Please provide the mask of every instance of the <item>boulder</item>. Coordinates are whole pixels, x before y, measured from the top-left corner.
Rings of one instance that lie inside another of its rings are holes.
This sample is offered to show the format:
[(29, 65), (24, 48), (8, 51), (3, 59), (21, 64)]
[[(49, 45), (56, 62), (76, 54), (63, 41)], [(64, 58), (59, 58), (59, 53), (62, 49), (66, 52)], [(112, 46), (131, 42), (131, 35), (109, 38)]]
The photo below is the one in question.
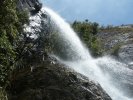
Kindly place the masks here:
[(95, 83), (84, 76), (83, 76), (80, 74), (72, 71), (72, 70), (65, 66), (57, 63), (53, 63), (46, 61), (40, 65), (36, 67), (31, 72), (31, 69), (26, 68), (17, 72), (16, 70), (15, 73), (13, 73), (11, 80), (11, 84), (7, 89), (7, 90), (9, 94), (9, 100), (111, 100), (111, 99), (101, 87), (99, 84)]

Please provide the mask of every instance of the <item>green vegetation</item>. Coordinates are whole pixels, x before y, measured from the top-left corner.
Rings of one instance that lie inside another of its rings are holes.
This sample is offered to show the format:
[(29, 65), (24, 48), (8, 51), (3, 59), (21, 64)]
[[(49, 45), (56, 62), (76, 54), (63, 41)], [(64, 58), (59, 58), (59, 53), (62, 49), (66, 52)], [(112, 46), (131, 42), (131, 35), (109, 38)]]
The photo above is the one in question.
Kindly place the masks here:
[(107, 33), (111, 32), (124, 33), (132, 32), (133, 30), (133, 25), (128, 25), (130, 26), (126, 25), (128, 26), (124, 25), (118, 26), (109, 25), (107, 26), (102, 26), (99, 28), (99, 32), (103, 32), (104, 33), (109, 32)]
[(82, 41), (84, 41), (84, 42), (86, 45), (90, 50), (93, 56), (99, 56), (100, 55), (102, 51), (100, 41), (97, 36), (98, 30), (99, 32), (99, 27), (98, 23), (94, 22), (95, 23), (88, 22), (88, 20), (86, 20), (83, 22), (75, 21), (72, 25), (72, 26), (74, 29), (78, 34)]
[(0, 89), (0, 100), (8, 100), (8, 99), (6, 91), (1, 88)]
[(14, 40), (17, 38), (18, 32), (16, 25), (17, 21), (18, 23), (18, 18), (16, 14), (15, 1), (9, 0), (3, 0), (0, 4), (0, 10), (1, 8), (0, 13), (0, 83), (1, 83), (0, 85), (3, 86), (5, 85), (8, 79), (8, 77), (13, 66), (12, 66), (14, 62), (16, 56), (15, 55), (14, 49), (16, 49), (12, 46), (16, 43), (15, 42)]
[(118, 44), (114, 46), (111, 50), (111, 54), (117, 57), (119, 52), (119, 50), (121, 46), (122, 45)]
[[(0, 34), (0, 87), (4, 89), (6, 88), (9, 83), (10, 77), (11, 72), (18, 66), (15, 66), (16, 62), (20, 59), (20, 51), (22, 51), (21, 46), (23, 45), (21, 41), (22, 37), (23, 37), (25, 33), (23, 31), (23, 25), (27, 23), (28, 23), (28, 16), (26, 12), (24, 11), (22, 12), (18, 12), (16, 6), (16, 0), (4, 0), (0, 1)], [(25, 45), (23, 48), (26, 47)], [(1, 92), (0, 94), (1, 96)], [(21, 36), (21, 39), (20, 38)], [(21, 45), (20, 44), (21, 42)]]

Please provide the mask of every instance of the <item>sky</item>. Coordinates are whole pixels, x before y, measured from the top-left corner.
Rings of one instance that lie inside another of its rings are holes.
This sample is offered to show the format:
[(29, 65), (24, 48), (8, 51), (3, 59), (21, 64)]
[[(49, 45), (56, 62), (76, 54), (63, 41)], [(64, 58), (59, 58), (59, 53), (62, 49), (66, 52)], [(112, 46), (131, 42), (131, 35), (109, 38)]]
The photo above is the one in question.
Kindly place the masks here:
[(83, 20), (87, 19), (92, 22), (97, 22), (101, 25), (114, 25), (129, 24), (133, 24), (133, 0), (40, 0), (43, 2), (44, 6), (46, 6), (52, 9), (62, 16), (66, 21), (71, 22), (76, 21), (74, 20), (85, 21)]

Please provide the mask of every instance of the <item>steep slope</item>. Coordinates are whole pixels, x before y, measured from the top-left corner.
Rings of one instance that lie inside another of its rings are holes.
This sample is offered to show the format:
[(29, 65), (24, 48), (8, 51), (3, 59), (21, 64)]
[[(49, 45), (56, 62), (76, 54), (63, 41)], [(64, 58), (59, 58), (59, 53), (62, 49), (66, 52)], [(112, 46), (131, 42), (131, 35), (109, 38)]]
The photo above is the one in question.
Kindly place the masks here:
[(124, 62), (128, 64), (132, 64), (133, 60), (133, 27), (124, 27), (120, 28), (117, 28), (102, 30), (98, 35), (99, 38), (101, 39), (103, 46), (104, 49), (106, 54), (112, 54), (114, 55)]
[(9, 93), (9, 100), (111, 100), (111, 99), (100, 86), (99, 84), (95, 83), (87, 78), (79, 74), (72, 71), (67, 67), (61, 64), (56, 63), (55, 61), (51, 62), (50, 61), (46, 61), (39, 65), (34, 69), (31, 72), (31, 69), (24, 69), (20, 71), (14, 73), (14, 75), (13, 75), (10, 87), (8, 87)]
[[(41, 49), (38, 54), (40, 62), (38, 63), (34, 58), (33, 61), (32, 66), (29, 67), (29, 65), (18, 68), (13, 72), (10, 78), (10, 84), (7, 88), (9, 100), (111, 100), (111, 99), (101, 87), (99, 84), (92, 81), (88, 79), (80, 74), (73, 71), (67, 67), (59, 63), (48, 58), (42, 54)], [(40, 34), (45, 36), (45, 33), (47, 33), (45, 29), (47, 29), (47, 25), (45, 24), (48, 24), (46, 20), (43, 19), (48, 18), (41, 11), (30, 17), (31, 24), (30, 22), (29, 27), (27, 26), (26, 30), (27, 32), (32, 34), (30, 38), (38, 39), (38, 37), (36, 37), (36, 32), (38, 36), (39, 32), (44, 34)], [(35, 6), (37, 4), (38, 6), (38, 1), (36, 0), (30, 0), (32, 1), (24, 0), (19, 0), (18, 5), (19, 11), (23, 10), (28, 9), (28, 11), (32, 11), (36, 10), (38, 11)], [(29, 61), (31, 61), (30, 58)], [(35, 49), (37, 48), (32, 48)]]
[(39, 1), (40, 0), (18, 0), (17, 3), (17, 8), (21, 11), (22, 10), (26, 10), (34, 12), (36, 9), (37, 12), (41, 9), (42, 5)]

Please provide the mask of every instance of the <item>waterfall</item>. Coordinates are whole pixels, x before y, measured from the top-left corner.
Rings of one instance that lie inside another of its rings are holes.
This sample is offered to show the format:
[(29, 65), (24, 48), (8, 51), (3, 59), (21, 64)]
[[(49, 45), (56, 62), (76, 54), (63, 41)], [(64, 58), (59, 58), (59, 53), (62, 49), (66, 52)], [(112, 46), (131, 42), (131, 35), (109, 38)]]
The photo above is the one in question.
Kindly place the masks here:
[(133, 87), (133, 70), (128, 69), (127, 65), (116, 60), (108, 56), (103, 57), (95, 59), (90, 55), (89, 51), (81, 41), (77, 35), (66, 21), (62, 18), (56, 13), (52, 10), (46, 7), (45, 7), (41, 10), (45, 12), (46, 11), (51, 18), (51, 19), (54, 23), (58, 29), (59, 33), (60, 34), (58, 34), (60, 38), (58, 41), (64, 45), (60, 45), (60, 48), (65, 48), (64, 54), (67, 59), (65, 59), (61, 56), (58, 54), (62, 53), (58, 50), (58, 53), (55, 54), (55, 56), (61, 63), (65, 64), (76, 71), (82, 74), (91, 79), (97, 83), (99, 83), (102, 87), (110, 96), (113, 100), (133, 100), (133, 93), (132, 89), (129, 87)]

